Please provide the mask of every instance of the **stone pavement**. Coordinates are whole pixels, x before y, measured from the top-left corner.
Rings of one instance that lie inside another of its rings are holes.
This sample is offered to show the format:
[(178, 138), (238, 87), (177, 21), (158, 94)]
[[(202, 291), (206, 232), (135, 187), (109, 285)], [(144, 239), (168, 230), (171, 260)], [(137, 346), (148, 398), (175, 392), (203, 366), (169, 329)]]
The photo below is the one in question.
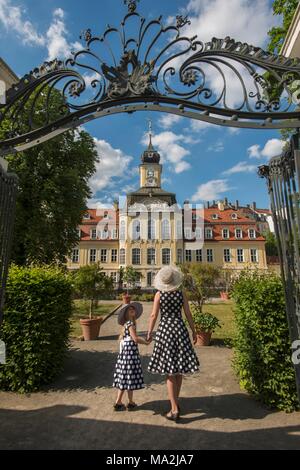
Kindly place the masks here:
[[(88, 343), (74, 341), (63, 375), (50, 387), (39, 393), (23, 396), (12, 393), (0, 392), (0, 449), (149, 449), (153, 450), (168, 449), (174, 450), (203, 449), (300, 449), (300, 413), (271, 412), (241, 391), (231, 369), (232, 351), (226, 347), (216, 346), (197, 349), (201, 363), (201, 374), (184, 379), (181, 404), (182, 418), (178, 424), (166, 420), (162, 415), (168, 408), (164, 377), (149, 375), (146, 370), (152, 347), (140, 346), (147, 387), (134, 395), (140, 406), (135, 412), (115, 413), (112, 408), (116, 392), (111, 386), (114, 366), (117, 357), (119, 329), (115, 315), (102, 326), (100, 341)], [(151, 305), (145, 304), (145, 313), (138, 323), (139, 332), (146, 331)]]

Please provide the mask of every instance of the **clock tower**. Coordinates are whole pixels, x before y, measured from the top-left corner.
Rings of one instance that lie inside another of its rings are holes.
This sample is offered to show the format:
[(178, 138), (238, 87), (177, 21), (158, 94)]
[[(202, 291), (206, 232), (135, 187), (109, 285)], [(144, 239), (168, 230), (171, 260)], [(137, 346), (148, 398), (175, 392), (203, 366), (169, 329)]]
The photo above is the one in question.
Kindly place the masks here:
[(147, 150), (144, 151), (141, 158), (142, 162), (140, 166), (140, 188), (161, 188), (161, 181), (162, 165), (160, 165), (160, 155), (154, 148), (152, 144), (152, 126), (150, 122), (149, 137), (149, 144)]

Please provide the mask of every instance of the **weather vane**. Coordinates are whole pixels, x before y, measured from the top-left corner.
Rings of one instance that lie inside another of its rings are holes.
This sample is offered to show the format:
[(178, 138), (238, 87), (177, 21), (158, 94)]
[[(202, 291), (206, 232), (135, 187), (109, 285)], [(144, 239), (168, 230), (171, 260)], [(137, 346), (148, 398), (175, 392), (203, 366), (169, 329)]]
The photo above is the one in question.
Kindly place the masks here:
[(137, 2), (141, 1), (139, 0), (124, 0), (124, 4), (127, 5), (128, 5), (128, 10), (130, 13), (134, 13), (137, 7)]

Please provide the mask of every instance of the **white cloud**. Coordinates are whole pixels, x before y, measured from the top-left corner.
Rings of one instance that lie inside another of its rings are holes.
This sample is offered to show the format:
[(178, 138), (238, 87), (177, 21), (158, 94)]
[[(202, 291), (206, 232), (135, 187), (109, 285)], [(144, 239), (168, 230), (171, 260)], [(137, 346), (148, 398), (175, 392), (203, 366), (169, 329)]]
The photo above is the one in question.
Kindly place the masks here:
[(165, 129), (169, 129), (170, 128), (174, 125), (178, 123), (183, 119), (181, 116), (170, 114), (163, 114), (165, 115), (161, 116), (158, 122), (159, 125)]
[(196, 193), (191, 198), (193, 202), (204, 201), (209, 201), (218, 199), (222, 197), (222, 195), (231, 189), (226, 179), (220, 179), (218, 180), (212, 180), (199, 186)]
[(247, 162), (243, 161), (245, 162), (240, 162), (228, 170), (222, 173), (225, 175), (230, 175), (240, 173), (251, 173), (256, 171), (257, 170), (257, 166), (255, 165), (249, 165)]
[(260, 145), (255, 144), (248, 148), (249, 158), (261, 158), (260, 147)]
[(107, 202), (102, 202), (104, 201), (94, 198), (90, 199), (89, 199), (87, 203), (87, 207), (90, 209), (112, 209), (113, 207), (112, 201), (110, 197), (109, 199), (108, 197)]
[(24, 10), (19, 6), (12, 5), (11, 0), (0, 0), (0, 21), (4, 26), (7, 31), (12, 31), (16, 33), (18, 37), (22, 40), (23, 44), (36, 45), (42, 46), (45, 45), (45, 40), (44, 36), (39, 34), (36, 29), (34, 25), (28, 20), (24, 19)]
[(12, 4), (11, 0), (0, 0), (0, 21), (7, 31), (16, 33), (17, 37), (21, 39), (22, 43), (26, 45), (46, 47), (48, 51), (48, 55), (47, 60), (52, 60), (55, 58), (63, 59), (70, 56), (72, 50), (77, 50), (83, 47), (78, 41), (69, 43), (67, 38), (68, 36), (68, 32), (65, 23), (65, 14), (63, 8), (56, 8), (53, 12), (53, 16), (52, 21), (45, 34), (39, 33), (35, 25), (26, 18), (26, 10), (19, 6)]
[[(153, 135), (152, 140), (153, 144), (157, 149), (161, 155), (163, 162), (167, 162), (171, 164), (177, 174), (185, 171), (191, 167), (189, 163), (183, 159), (188, 156), (192, 153), (181, 144), (191, 144), (191, 142), (195, 143), (190, 136), (185, 136), (181, 134), (176, 134), (170, 131), (166, 131), (159, 134)], [(148, 145), (148, 136), (149, 135), (145, 134), (142, 139), (143, 145)]]
[(265, 158), (269, 159), (275, 156), (277, 156), (281, 154), (285, 145), (285, 141), (277, 139), (274, 138), (267, 141), (263, 149), (262, 149), (260, 145), (256, 144), (248, 148), (249, 157), (258, 159)]
[(223, 152), (224, 150), (224, 143), (220, 140), (216, 142), (215, 143), (208, 147), (208, 151), (217, 152), (215, 153)]
[(46, 34), (47, 42), (48, 56), (48, 60), (52, 60), (55, 58), (65, 58), (70, 56), (72, 50), (77, 50), (83, 47), (79, 42), (72, 43), (70, 44), (67, 39), (68, 31), (67, 31), (64, 19), (64, 11), (60, 8), (53, 11), (53, 20)]
[(99, 191), (107, 189), (113, 185), (113, 179), (118, 177), (118, 184), (120, 184), (120, 180), (122, 180), (128, 171), (130, 163), (133, 161), (133, 158), (124, 154), (122, 150), (113, 148), (110, 144), (104, 140), (100, 140), (95, 138), (95, 143), (101, 161), (97, 164), (95, 176), (94, 174), (89, 183), (94, 194)]

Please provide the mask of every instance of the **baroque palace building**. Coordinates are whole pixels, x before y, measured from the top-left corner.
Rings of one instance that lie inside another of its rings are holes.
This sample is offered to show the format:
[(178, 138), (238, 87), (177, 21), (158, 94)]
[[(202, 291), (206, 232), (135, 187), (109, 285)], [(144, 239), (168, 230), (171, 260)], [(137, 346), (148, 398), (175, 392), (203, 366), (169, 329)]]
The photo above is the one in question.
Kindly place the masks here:
[(140, 187), (136, 192), (132, 192), (109, 209), (89, 209), (83, 217), (82, 224), (78, 229), (79, 243), (68, 262), (68, 268), (73, 270), (91, 263), (100, 262), (107, 274), (112, 276), (117, 286), (120, 267), (131, 266), (141, 274), (140, 286), (144, 288), (151, 288), (155, 274), (165, 265), (186, 262), (208, 263), (223, 268), (240, 270), (246, 267), (267, 269), (264, 232), (269, 229), (268, 220), (271, 211), (256, 208), (255, 203), (246, 207), (241, 207), (238, 202), (231, 204), (227, 200), (194, 207), (186, 201), (183, 208), (178, 205), (175, 194), (166, 191), (161, 187), (162, 175), (162, 167), (159, 154), (152, 146), (151, 132), (149, 145), (142, 155), (139, 169), (140, 177)]

